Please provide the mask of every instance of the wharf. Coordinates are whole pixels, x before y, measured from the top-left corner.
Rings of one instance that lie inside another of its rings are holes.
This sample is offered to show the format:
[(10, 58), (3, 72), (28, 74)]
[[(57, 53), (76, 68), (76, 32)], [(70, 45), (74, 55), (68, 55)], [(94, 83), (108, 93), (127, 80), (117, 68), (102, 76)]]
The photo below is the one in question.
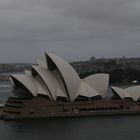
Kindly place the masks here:
[(11, 120), (26, 119), (42, 119), (53, 118), (74, 117), (95, 117), (99, 116), (97, 117), (112, 116), (120, 116), (129, 115), (127, 116), (132, 115), (140, 115), (140, 110), (117, 110), (111, 111), (112, 110), (108, 111), (101, 111), (85, 112), (75, 112), (71, 113), (69, 112), (53, 113), (47, 114), (49, 113), (37, 114), (5, 114), (5, 116), (3, 112), (1, 112), (0, 117), (0, 119), (7, 120)]

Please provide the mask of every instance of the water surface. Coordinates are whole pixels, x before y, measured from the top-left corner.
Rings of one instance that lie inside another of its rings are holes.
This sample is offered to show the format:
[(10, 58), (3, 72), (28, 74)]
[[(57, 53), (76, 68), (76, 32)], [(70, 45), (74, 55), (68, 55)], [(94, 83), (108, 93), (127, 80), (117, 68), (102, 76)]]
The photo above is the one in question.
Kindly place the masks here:
[[(30, 120), (6, 121), (0, 120), (0, 140), (140, 140), (140, 116), (116, 116), (112, 117), (96, 117), (74, 118), (58, 118)], [(4, 103), (7, 99), (7, 97), (10, 93), (11, 88), (8, 85), (11, 83), (0, 83), (0, 103)]]

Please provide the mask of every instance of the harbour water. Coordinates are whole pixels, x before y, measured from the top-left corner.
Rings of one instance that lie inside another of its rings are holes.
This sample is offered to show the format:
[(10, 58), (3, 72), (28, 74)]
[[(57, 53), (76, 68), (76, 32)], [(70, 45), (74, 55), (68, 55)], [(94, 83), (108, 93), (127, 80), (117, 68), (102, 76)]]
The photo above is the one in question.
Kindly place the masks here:
[[(140, 116), (114, 116), (112, 117), (95, 117), (73, 118), (58, 118), (48, 119), (26, 120), (10, 121), (6, 121), (0, 120), (0, 140), (139, 140), (140, 138)], [(11, 88), (10, 87), (10, 83), (6, 82), (2, 82), (1, 84), (0, 82), (0, 103), (3, 104), (6, 100), (8, 96), (10, 93)]]

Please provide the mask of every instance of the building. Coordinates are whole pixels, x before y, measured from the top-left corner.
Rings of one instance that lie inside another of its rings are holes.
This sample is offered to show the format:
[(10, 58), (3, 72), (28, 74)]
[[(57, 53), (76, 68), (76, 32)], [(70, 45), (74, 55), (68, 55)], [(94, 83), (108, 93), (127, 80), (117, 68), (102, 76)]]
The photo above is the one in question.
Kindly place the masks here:
[[(125, 100), (122, 90), (113, 88), (114, 93), (110, 99), (108, 95), (108, 91), (109, 75), (101, 73), (92, 75), (80, 80), (79, 76), (70, 64), (69, 64), (61, 58), (55, 55), (49, 53), (45, 53), (46, 62), (39, 61), (37, 65), (31, 65), (31, 71), (25, 71), (25, 74), (15, 74), (11, 75), (11, 81), (13, 84), (13, 96), (9, 97), (9, 98), (5, 105), (3, 109), (4, 115), (3, 114), (4, 119), (25, 118), (36, 118), (59, 117), (81, 116), (102, 115), (111, 115), (112, 113), (121, 114), (125, 111), (129, 111), (126, 113), (134, 113), (135, 110), (132, 108), (138, 108), (139, 110), (137, 113), (140, 113), (140, 108), (135, 101), (135, 97), (133, 98), (134, 100)], [(126, 94), (126, 96), (130, 96), (130, 94)], [(117, 99), (119, 95), (120, 99)], [(138, 96), (140, 96), (137, 92)]]
[[(15, 91), (22, 87), (22, 89), (28, 91), (32, 96), (36, 96), (39, 94), (43, 95), (48, 96), (49, 99), (55, 101), (61, 99), (68, 101), (74, 101), (78, 99), (80, 97), (86, 98), (89, 100), (97, 96), (103, 97), (106, 96), (107, 91), (108, 87), (109, 75), (107, 74), (98, 74), (87, 77), (84, 79), (80, 79), (80, 78), (74, 69), (69, 64), (59, 57), (51, 54), (50, 53), (46, 53), (46, 57), (47, 63), (41, 62), (39, 62), (38, 66), (36, 65), (32, 65), (32, 69), (30, 73), (30, 71), (25, 71), (25, 74), (15, 74), (11, 75), (11, 80), (14, 86)], [(98, 83), (100, 80), (100, 88), (98, 84)]]
[(139, 86), (134, 86), (126, 88), (122, 89), (124, 88), (115, 87), (111, 87), (114, 93), (118, 98), (123, 99), (130, 99), (135, 101), (138, 102), (140, 98), (140, 86), (138, 85)]

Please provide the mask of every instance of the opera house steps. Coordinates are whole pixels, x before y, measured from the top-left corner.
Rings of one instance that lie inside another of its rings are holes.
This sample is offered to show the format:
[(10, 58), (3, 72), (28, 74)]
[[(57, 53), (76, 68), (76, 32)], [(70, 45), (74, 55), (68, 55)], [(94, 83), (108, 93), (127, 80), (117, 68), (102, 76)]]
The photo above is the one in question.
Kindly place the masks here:
[(6, 103), (5, 106), (15, 107), (19, 108), (23, 105), (16, 103)]
[(111, 87), (112, 91), (111, 97), (108, 93), (109, 83), (109, 74), (102, 73), (98, 73), (87, 77), (81, 80), (77, 73), (72, 67), (72, 66), (65, 61), (59, 57), (49, 53), (45, 53), (46, 62), (42, 61), (38, 61), (38, 65), (32, 65), (31, 71), (27, 71), (23, 74), (13, 74), (10, 79), (13, 86), (12, 92), (13, 96), (10, 96), (4, 106), (0, 109), (0, 113), (3, 113), (3, 117), (5, 120), (35, 118), (63, 117), (71, 117), (92, 116), (113, 115), (140, 114), (140, 107), (139, 103), (140, 93), (140, 86), (137, 86), (124, 89), (116, 87)]
[(13, 103), (22, 104), (22, 100), (14, 97), (9, 97), (7, 103), (10, 102), (8, 103)]

